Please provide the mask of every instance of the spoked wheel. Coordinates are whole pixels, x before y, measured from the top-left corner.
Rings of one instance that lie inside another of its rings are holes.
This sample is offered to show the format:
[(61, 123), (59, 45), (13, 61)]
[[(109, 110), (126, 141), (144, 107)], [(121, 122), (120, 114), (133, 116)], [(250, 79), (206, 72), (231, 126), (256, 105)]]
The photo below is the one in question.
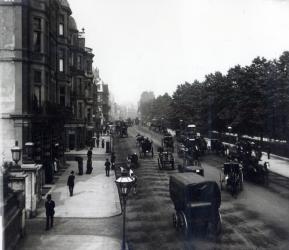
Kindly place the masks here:
[(181, 211), (179, 214), (179, 225), (180, 229), (185, 237), (188, 238), (189, 234), (189, 228), (187, 219), (185, 214), (183, 214), (185, 213)]
[(178, 232), (179, 228), (179, 221), (178, 217), (176, 213), (173, 213), (172, 217), (173, 221), (173, 225), (174, 227)]
[(158, 166), (161, 171), (162, 168), (161, 163), (159, 158), (158, 160)]

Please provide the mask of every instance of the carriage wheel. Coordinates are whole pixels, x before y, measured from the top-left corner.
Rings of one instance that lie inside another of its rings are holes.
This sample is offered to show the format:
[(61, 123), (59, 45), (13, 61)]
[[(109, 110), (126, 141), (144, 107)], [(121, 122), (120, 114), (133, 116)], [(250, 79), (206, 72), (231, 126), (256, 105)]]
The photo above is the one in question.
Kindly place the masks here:
[(185, 213), (181, 211), (179, 214), (179, 226), (182, 232), (186, 238), (189, 236), (189, 228), (187, 219), (185, 214), (183, 214)]
[(159, 158), (158, 160), (158, 166), (161, 171), (162, 168), (161, 163)]
[(176, 213), (173, 213), (172, 217), (173, 221), (173, 225), (176, 230), (179, 230), (179, 221), (178, 217)]

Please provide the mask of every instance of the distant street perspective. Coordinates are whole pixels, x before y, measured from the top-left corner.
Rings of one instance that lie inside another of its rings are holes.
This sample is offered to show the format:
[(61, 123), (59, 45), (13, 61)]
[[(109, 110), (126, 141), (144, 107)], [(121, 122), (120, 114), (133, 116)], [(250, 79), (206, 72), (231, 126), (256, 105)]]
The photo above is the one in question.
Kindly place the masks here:
[(0, 194), (1, 246), (3, 250), (254, 250), (289, 250), (289, 15), (289, 1), (261, 0), (218, 0), (174, 0), (166, 1), (122, 0), (0, 0), (0, 151), (1, 155)]

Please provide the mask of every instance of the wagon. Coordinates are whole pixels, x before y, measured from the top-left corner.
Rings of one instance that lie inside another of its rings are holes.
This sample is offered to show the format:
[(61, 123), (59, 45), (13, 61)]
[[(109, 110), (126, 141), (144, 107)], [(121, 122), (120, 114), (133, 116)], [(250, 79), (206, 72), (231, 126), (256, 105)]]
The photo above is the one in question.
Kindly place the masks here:
[(161, 143), (163, 148), (164, 148), (164, 151), (174, 152), (174, 141), (172, 136), (170, 135), (165, 135), (162, 139)]
[(159, 151), (158, 158), (158, 166), (160, 170), (166, 169), (166, 168), (170, 167), (172, 169), (176, 168), (175, 167), (175, 162), (174, 157), (172, 153), (172, 152), (163, 151)]
[(219, 210), (221, 202), (221, 193), (218, 185), (216, 182), (207, 180), (202, 176), (192, 173), (178, 173), (170, 176), (169, 186), (170, 196), (174, 205), (175, 211), (173, 214), (173, 225), (177, 230), (182, 232), (186, 237), (190, 237), (195, 231), (200, 229), (203, 227), (207, 233), (217, 236), (221, 233), (221, 218)]
[(149, 139), (144, 139), (141, 143), (139, 147), (139, 154), (140, 158), (146, 157), (146, 156), (150, 154), (153, 159), (154, 155), (153, 145), (152, 141), (148, 140)]
[(223, 171), (220, 175), (220, 181), (221, 191), (224, 187), (227, 189), (231, 192), (232, 195), (237, 195), (243, 188), (243, 173), (242, 169), (243, 169), (242, 165), (237, 162), (226, 162), (223, 167), (222, 170)]

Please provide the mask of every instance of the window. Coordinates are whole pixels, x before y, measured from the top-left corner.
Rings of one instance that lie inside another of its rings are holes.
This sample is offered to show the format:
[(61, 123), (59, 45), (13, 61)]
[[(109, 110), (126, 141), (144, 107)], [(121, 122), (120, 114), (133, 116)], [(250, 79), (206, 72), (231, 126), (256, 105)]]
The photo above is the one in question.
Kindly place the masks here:
[(81, 67), (81, 56), (78, 55), (77, 58), (77, 69), (79, 69), (80, 71)]
[(34, 86), (33, 101), (33, 110), (35, 111), (39, 111), (41, 104), (41, 86), (34, 85), (36, 86)]
[(59, 94), (60, 100), (60, 104), (61, 106), (65, 106), (65, 87), (60, 87), (60, 96)]
[(41, 80), (42, 76), (41, 71), (37, 70), (35, 70), (34, 73), (34, 83), (41, 83), (42, 82), (42, 78)]
[(88, 60), (87, 63), (87, 72), (91, 73), (92, 71), (92, 66), (91, 61)]
[(59, 35), (62, 36), (64, 35), (64, 17), (62, 14), (59, 18)]
[(36, 52), (41, 52), (41, 19), (37, 17), (36, 17), (34, 18), (33, 19), (33, 50)]
[(82, 116), (82, 103), (78, 103), (78, 118), (80, 118), (81, 120)]
[(65, 51), (62, 49), (60, 50), (59, 51), (59, 72), (64, 72), (64, 55)]

